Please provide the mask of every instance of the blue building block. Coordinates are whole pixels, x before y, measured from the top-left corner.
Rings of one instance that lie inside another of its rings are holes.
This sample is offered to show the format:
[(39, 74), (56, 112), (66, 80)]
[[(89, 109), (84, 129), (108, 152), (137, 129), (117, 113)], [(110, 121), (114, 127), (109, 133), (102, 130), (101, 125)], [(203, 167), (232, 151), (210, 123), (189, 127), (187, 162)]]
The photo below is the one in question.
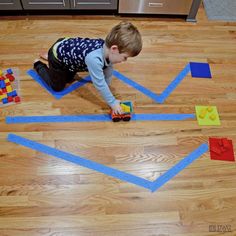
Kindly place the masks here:
[(8, 99), (7, 98), (3, 98), (2, 101), (3, 105), (4, 104), (8, 103)]
[(2, 80), (0, 80), (0, 88), (5, 88), (6, 86), (4, 81)]
[(8, 96), (14, 97), (18, 95), (17, 94), (16, 90), (13, 91), (8, 93)]
[(7, 73), (9, 74), (13, 74), (13, 73), (12, 69), (8, 68), (10, 69), (7, 69)]
[(209, 64), (208, 63), (204, 63), (190, 62), (190, 66), (191, 72), (192, 77), (203, 78), (212, 78)]

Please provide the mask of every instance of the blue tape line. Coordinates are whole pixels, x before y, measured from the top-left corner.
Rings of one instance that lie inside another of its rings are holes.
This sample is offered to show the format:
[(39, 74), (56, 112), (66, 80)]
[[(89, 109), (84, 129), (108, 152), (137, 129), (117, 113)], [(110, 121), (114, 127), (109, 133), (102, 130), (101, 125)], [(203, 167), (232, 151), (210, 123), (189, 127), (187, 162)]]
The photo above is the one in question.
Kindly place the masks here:
[[(185, 77), (189, 72), (190, 70), (190, 66), (188, 63), (186, 66), (180, 73), (167, 87), (160, 95), (158, 95), (150, 90), (146, 88), (134, 81), (126, 77), (117, 71), (113, 71), (113, 75), (125, 83), (131, 86), (144, 94), (152, 99), (156, 102), (159, 103), (163, 103), (165, 100), (170, 94), (178, 85)], [(70, 86), (60, 92), (56, 92), (51, 89), (44, 81), (34, 70), (31, 69), (27, 71), (27, 73), (44, 88), (57, 99), (59, 99), (69, 93), (89, 82), (91, 82), (91, 78), (88, 76), (81, 80), (74, 83)]]
[(159, 98), (160, 103), (163, 103), (170, 94), (180, 83), (187, 75), (190, 71), (190, 66), (188, 63), (185, 67), (177, 76), (167, 87), (160, 95)]
[(188, 63), (185, 67), (179, 74), (167, 87), (160, 95), (158, 95), (150, 90), (146, 88), (134, 81), (126, 77), (117, 71), (113, 71), (113, 75), (119, 79), (120, 80), (134, 88), (141, 92), (152, 99), (153, 100), (158, 103), (163, 103), (165, 100), (170, 94), (180, 83), (190, 71), (190, 66)]
[(52, 95), (57, 99), (63, 98), (62, 97), (78, 88), (91, 81), (91, 78), (88, 76), (81, 80), (74, 83), (60, 92), (56, 92), (51, 89), (38, 74), (33, 70), (31, 69), (27, 71), (28, 75), (29, 75), (44, 88)]
[[(90, 115), (64, 116), (17, 116), (13, 117), (7, 116), (6, 118), (6, 122), (7, 124), (20, 123), (30, 123), (61, 122), (88, 122), (111, 121), (111, 119), (110, 115), (106, 114), (99, 114), (97, 115)], [(163, 120), (174, 120), (178, 121), (188, 119), (194, 118), (196, 114), (133, 114), (132, 116), (132, 120), (135, 121), (144, 121)]]
[(115, 169), (83, 158), (79, 156), (74, 155), (42, 144), (36, 142), (13, 134), (9, 134), (8, 137), (8, 141), (10, 141), (21, 145), (44, 153), (50, 155), (54, 156), (59, 158), (79, 165), (105, 174), (125, 181), (130, 182), (136, 185), (149, 189), (150, 181), (144, 179)]
[(157, 178), (154, 182), (135, 176), (101, 164), (83, 158), (45, 145), (13, 134), (8, 134), (8, 141), (13, 142), (40, 152), (57, 157), (64, 160), (77, 164), (82, 166), (105, 174), (119, 179), (125, 181), (129, 182), (142, 187), (149, 189), (153, 192), (155, 191), (163, 185), (198, 158), (206, 152), (208, 151), (208, 144), (202, 144), (195, 150), (165, 173), (161, 177)]
[(6, 122), (7, 124), (20, 123), (42, 123), (49, 122), (47, 123), (54, 122), (90, 122), (107, 121), (111, 121), (111, 119), (110, 115), (106, 114), (101, 114), (97, 115), (91, 115), (65, 116), (24, 116), (6, 117)]
[(144, 87), (136, 82), (126, 77), (122, 74), (117, 71), (113, 71), (113, 75), (119, 79), (120, 80), (129, 85), (137, 90), (141, 92), (152, 99), (153, 100), (159, 103), (160, 103), (159, 99), (159, 95), (158, 95), (155, 93), (154, 93), (148, 89)]
[(141, 121), (152, 121), (156, 120), (163, 121), (179, 121), (189, 119), (195, 118), (195, 114), (133, 114), (132, 116), (132, 120)]
[(170, 169), (162, 175), (155, 181), (152, 183), (151, 188), (150, 188), (153, 193), (155, 191), (175, 176), (181, 171), (188, 166), (195, 160), (208, 151), (208, 145), (206, 144), (202, 144), (195, 150)]

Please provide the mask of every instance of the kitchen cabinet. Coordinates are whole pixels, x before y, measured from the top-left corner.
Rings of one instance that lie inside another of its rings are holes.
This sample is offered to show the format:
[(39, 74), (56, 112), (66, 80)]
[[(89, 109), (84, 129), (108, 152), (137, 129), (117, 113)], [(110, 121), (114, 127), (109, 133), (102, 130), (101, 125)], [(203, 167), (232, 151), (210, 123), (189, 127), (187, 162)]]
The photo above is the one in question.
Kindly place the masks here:
[[(0, 0), (0, 10), (26, 10), (23, 12), (30, 12), (30, 10), (80, 10), (77, 12), (82, 12), (84, 9), (84, 12), (91, 10), (91, 13), (96, 14), (96, 10), (100, 10), (101, 13), (103, 9), (104, 10), (109, 10), (116, 13), (118, 8), (118, 15), (129, 14), (152, 14), (181, 15), (186, 16), (186, 21), (196, 22), (196, 16), (200, 5), (203, 0)], [(67, 11), (69, 15), (70, 11)], [(100, 13), (97, 11), (98, 15)]]
[(71, 2), (71, 8), (74, 9), (92, 10), (98, 10), (96, 9), (105, 10), (117, 10), (118, 0), (70, 0)]
[(21, 2), (20, 0), (0, 0), (0, 10), (18, 10), (22, 9)]
[(22, 2), (23, 8), (27, 10), (42, 10), (42, 9), (46, 10), (55, 9), (55, 10), (62, 9), (70, 9), (70, 0), (21, 0)]

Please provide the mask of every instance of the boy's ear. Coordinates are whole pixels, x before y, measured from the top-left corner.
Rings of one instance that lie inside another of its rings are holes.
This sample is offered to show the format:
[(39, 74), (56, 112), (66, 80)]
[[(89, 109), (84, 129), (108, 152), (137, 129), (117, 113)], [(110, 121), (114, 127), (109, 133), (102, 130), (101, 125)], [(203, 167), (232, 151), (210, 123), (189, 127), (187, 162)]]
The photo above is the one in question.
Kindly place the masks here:
[(118, 52), (119, 54), (118, 46), (116, 45), (112, 45), (110, 49), (112, 53), (113, 52)]

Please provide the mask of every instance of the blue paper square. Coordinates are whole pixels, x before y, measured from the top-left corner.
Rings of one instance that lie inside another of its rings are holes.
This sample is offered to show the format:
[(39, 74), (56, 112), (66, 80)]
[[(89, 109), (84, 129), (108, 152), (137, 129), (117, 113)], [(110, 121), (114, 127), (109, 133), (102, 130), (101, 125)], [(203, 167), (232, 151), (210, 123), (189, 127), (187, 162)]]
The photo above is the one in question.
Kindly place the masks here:
[(209, 64), (208, 63), (204, 63), (190, 62), (190, 66), (191, 72), (192, 77), (203, 78), (212, 78)]

